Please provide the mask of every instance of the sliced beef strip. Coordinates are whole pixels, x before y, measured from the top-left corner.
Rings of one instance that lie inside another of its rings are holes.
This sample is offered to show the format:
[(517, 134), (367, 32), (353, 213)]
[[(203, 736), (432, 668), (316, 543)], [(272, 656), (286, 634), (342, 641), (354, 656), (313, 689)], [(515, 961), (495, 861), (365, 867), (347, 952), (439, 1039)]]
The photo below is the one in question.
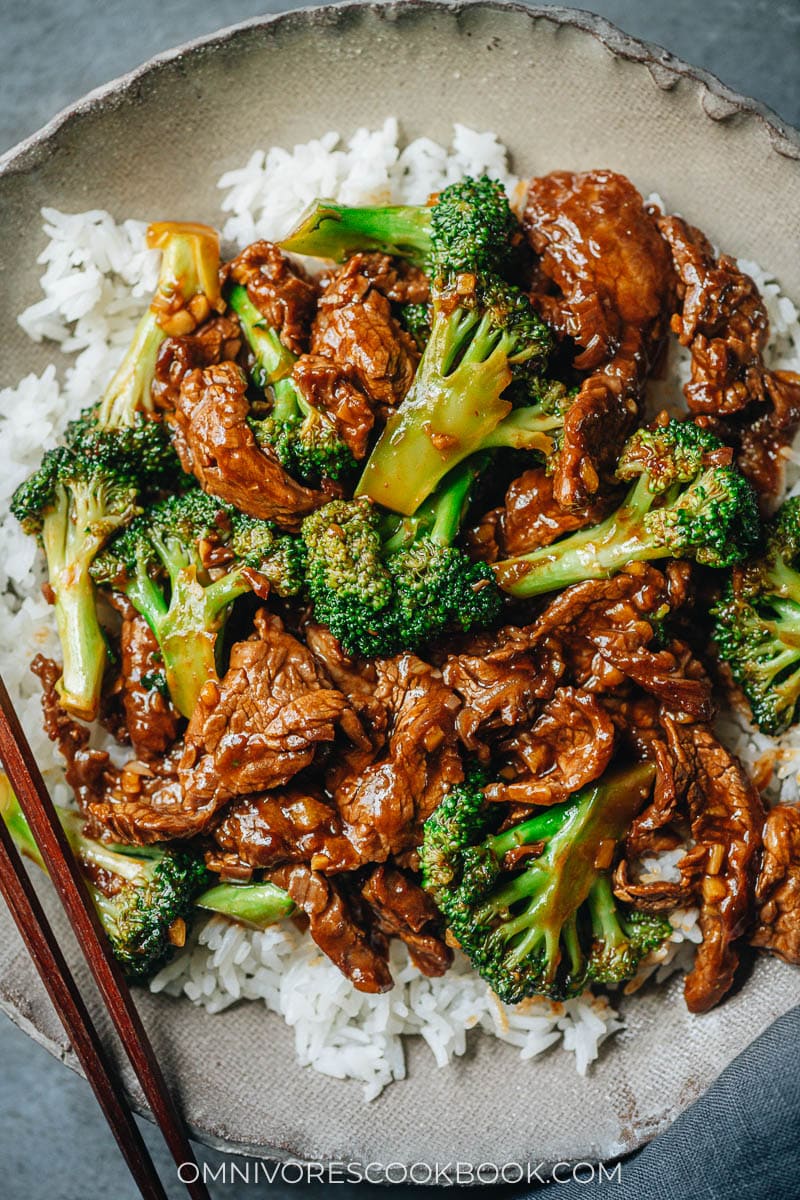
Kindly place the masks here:
[(376, 754), (374, 749), (342, 756), (326, 776), (326, 787), (344, 821), (347, 835), (366, 861), (380, 862), (419, 843), (422, 823), (452, 786), (463, 778), (463, 769), (456, 744), (455, 721), (459, 705), (457, 696), (444, 682), (439, 671), (412, 654), (405, 653), (390, 659), (376, 660), (376, 694), (391, 713), (387, 744)]
[(137, 758), (147, 761), (159, 758), (172, 746), (177, 737), (180, 724), (180, 715), (173, 707), (168, 696), (153, 683), (153, 679), (163, 672), (158, 643), (147, 622), (123, 596), (114, 596), (114, 605), (123, 613), (120, 637), (120, 685), (126, 727)]
[(206, 795), (207, 782), (212, 782), (213, 791), (233, 796), (284, 786), (296, 773), (312, 764), (319, 743), (332, 741), (339, 726), (358, 745), (367, 744), (358, 718), (341, 692), (327, 685), (307, 647), (285, 630), (280, 618), (262, 608), (256, 615), (256, 632), (250, 639), (236, 644), (231, 652), (229, 669), (220, 685), (205, 688), (187, 729), (181, 770), (188, 801)]
[[(614, 891), (619, 898), (645, 911), (663, 911), (699, 903), (703, 940), (685, 984), (686, 1004), (692, 1012), (705, 1012), (719, 1002), (731, 986), (739, 957), (735, 942), (745, 934), (752, 912), (763, 809), (758, 792), (737, 759), (720, 744), (708, 726), (640, 701), (632, 705), (617, 702), (612, 706), (618, 729), (628, 728), (630, 740), (639, 742), (640, 750), (656, 761), (657, 773), (653, 798), (632, 825), (626, 840), (625, 855), (615, 870)], [(677, 846), (690, 837), (694, 843), (678, 863), (681, 880), (640, 882), (631, 867), (644, 852)]]
[(359, 718), (372, 746), (377, 749), (383, 745), (390, 718), (387, 697), (382, 693), (377, 695), (378, 673), (374, 662), (350, 657), (344, 651), (340, 643), (327, 627), (308, 621), (303, 627), (303, 637), (323, 676), (334, 687), (343, 693)]
[[(639, 759), (651, 759), (656, 769), (653, 791), (649, 802), (631, 824), (626, 838), (625, 854), (629, 862), (647, 852), (676, 848), (688, 838), (688, 823), (683, 805), (692, 776), (693, 764), (684, 746), (684, 739), (679, 727), (682, 722), (661, 707), (653, 696), (634, 691), (626, 695), (602, 695), (602, 703), (615, 725), (622, 750)], [(628, 865), (623, 861), (623, 870)]]
[(224, 271), (226, 278), (246, 288), (250, 300), (265, 318), (268, 325), (277, 331), (284, 346), (295, 355), (300, 355), (307, 347), (311, 324), (315, 313), (319, 286), (295, 263), (290, 261), (273, 242), (262, 240), (251, 244), (225, 266)]
[(564, 535), (600, 522), (613, 506), (613, 496), (605, 495), (580, 508), (565, 509), (556, 499), (554, 493), (554, 477), (543, 468), (530, 468), (510, 484), (502, 506), (489, 511), (467, 535), (468, 548), (474, 557), (491, 562), (527, 553), (551, 544)]
[(610, 762), (615, 746), (614, 723), (593, 694), (570, 687), (559, 687), (532, 726), (515, 730), (512, 736), (501, 742), (498, 749), (502, 761), (500, 782), (490, 784), (485, 790), (487, 800), (540, 805), (551, 805), (565, 800), (572, 794), (600, 777)]
[(328, 878), (304, 865), (285, 865), (270, 873), (270, 879), (288, 892), (292, 900), (308, 917), (310, 935), (320, 948), (360, 992), (379, 993), (391, 989), (393, 982), (385, 956), (373, 943), (368, 927), (357, 919), (352, 901), (348, 896), (342, 882)]
[(238, 359), (242, 348), (242, 335), (236, 318), (227, 316), (212, 318), (191, 335), (168, 338), (161, 345), (157, 358), (151, 392), (154, 402), (159, 409), (171, 411), (177, 407), (182, 381), (190, 371)]
[(271, 868), (285, 863), (304, 862), (316, 868), (318, 855), (323, 855), (326, 873), (353, 869), (360, 865), (358, 854), (343, 833), (341, 819), (335, 809), (325, 800), (320, 792), (299, 786), (245, 797), (232, 803), (212, 835), (220, 850), (251, 868)]
[(791, 964), (800, 964), (800, 808), (778, 804), (768, 813), (763, 832), (763, 856), (756, 886), (757, 919), (755, 931), (751, 940), (753, 945), (770, 951)]
[(651, 742), (651, 753), (656, 765), (656, 777), (652, 800), (632, 824), (627, 837), (627, 854), (640, 854), (651, 847), (654, 841), (665, 827), (679, 816), (679, 807), (689, 788), (692, 779), (693, 763), (686, 751), (680, 723), (668, 712), (661, 710), (658, 714), (658, 736)]
[(459, 653), (448, 657), (441, 669), (445, 683), (457, 693), (463, 703), (456, 719), (457, 732), (466, 749), (484, 759), (490, 757), (489, 738), (514, 726), (529, 721), (536, 713), (542, 701), (551, 698), (564, 671), (564, 662), (556, 642), (533, 645), (527, 630), (509, 626), (486, 635), (479, 635)]
[(438, 911), (427, 893), (405, 873), (387, 863), (373, 869), (362, 887), (361, 894), (375, 915), (378, 928), (386, 937), (399, 937), (407, 945), (411, 960), (424, 975), (436, 977), (443, 975), (453, 962), (453, 953), (440, 935), (440, 919)]
[(155, 805), (139, 798), (97, 814), (105, 824), (133, 834), (137, 840), (160, 840), (191, 837), (212, 829), (221, 810), (235, 797), (285, 786), (298, 772), (311, 765), (320, 744), (332, 742), (339, 727), (354, 739), (368, 745), (356, 715), (341, 692), (325, 685), (307, 648), (285, 630), (280, 619), (262, 609), (256, 615), (256, 635), (232, 647), (229, 669), (220, 684), (210, 681), (205, 685), (188, 726), (179, 767), (180, 794), (172, 803)]
[(400, 325), (392, 312), (391, 301), (418, 295), (427, 298), (427, 287), (417, 272), (401, 270), (395, 260), (379, 253), (361, 253), (353, 256), (330, 279), (321, 295), (312, 333), (311, 352), (325, 357), (346, 370), (353, 370), (361, 391), (382, 415), (400, 403), (410, 387), (419, 359), (419, 352), (413, 338)]
[(57, 747), (65, 762), (66, 781), (74, 793), (78, 805), (85, 813), (92, 801), (103, 796), (106, 788), (114, 784), (116, 773), (107, 752), (94, 749), (89, 746), (90, 732), (88, 728), (74, 720), (61, 706), (56, 688), (62, 673), (61, 667), (51, 659), (38, 654), (31, 663), (31, 669), (40, 681), (42, 688), (42, 705), (44, 730), (48, 737)]
[(687, 404), (699, 423), (709, 426), (736, 448), (738, 465), (766, 498), (778, 494), (782, 483), (782, 448), (791, 442), (800, 422), (800, 376), (793, 372), (768, 370), (763, 360), (769, 337), (769, 324), (765, 305), (754, 281), (728, 255), (717, 256), (703, 233), (674, 215), (659, 218), (659, 228), (671, 251), (679, 281), (680, 304), (671, 325), (681, 344), (691, 351), (691, 380), (684, 387)]
[[(634, 564), (611, 579), (586, 581), (568, 588), (550, 603), (531, 628), (533, 642), (559, 639), (575, 682), (588, 690), (608, 690), (627, 678), (655, 696), (671, 711), (688, 713), (696, 719), (709, 719), (713, 711), (710, 682), (702, 667), (680, 643), (674, 642), (667, 648), (655, 648), (655, 624), (668, 609), (667, 581), (661, 573), (647, 564)], [(604, 679), (597, 666), (611, 668), (611, 675)]]
[(375, 424), (375, 404), (362, 388), (360, 372), (354, 365), (343, 361), (336, 361), (322, 354), (314, 353), (301, 356), (293, 367), (293, 378), (300, 391), (311, 406), (318, 410), (329, 413), (333, 419), (338, 433), (357, 461), (366, 456), (372, 431)]
[(538, 260), (538, 276), (532, 298), (546, 320), (564, 337), (572, 339), (580, 351), (572, 363), (577, 371), (588, 372), (568, 412), (555, 474), (555, 498), (565, 507), (582, 507), (598, 490), (602, 477), (616, 462), (623, 440), (636, 422), (643, 386), (660, 355), (673, 302), (673, 275), (670, 253), (660, 237), (656, 222), (633, 185), (623, 176), (604, 169), (585, 173), (557, 172), (531, 181), (522, 223)]
[(700, 852), (705, 850), (699, 921), (703, 939), (685, 983), (686, 1003), (691, 1012), (705, 1012), (716, 1004), (730, 988), (740, 958), (734, 942), (745, 934), (752, 914), (764, 819), (764, 809), (758, 792), (739, 761), (720, 744), (706, 725), (677, 726), (684, 734), (687, 751), (693, 759), (694, 770), (687, 794), (692, 836)]
[(224, 362), (207, 368), (192, 370), (183, 378), (176, 407), (168, 416), (174, 444), (184, 470), (195, 475), (203, 490), (233, 505), (252, 516), (273, 521), (284, 529), (297, 531), (305, 515), (330, 499), (325, 494), (301, 486), (286, 473), (271, 451), (259, 446), (247, 420), (250, 408), (244, 374), (234, 362)]
[(109, 831), (118, 840), (128, 844), (142, 844), (181, 835), (179, 829), (173, 834), (168, 829), (153, 838), (146, 830), (142, 835), (129, 817), (131, 810), (144, 807), (149, 810), (174, 809), (181, 799), (177, 774), (177, 750), (145, 764), (137, 761), (119, 768), (114, 765), (107, 752), (89, 747), (90, 731), (69, 716), (60, 706), (56, 685), (61, 676), (60, 666), (39, 654), (30, 666), (41, 682), (45, 733), (57, 746), (66, 764), (66, 779), (82, 812), (89, 818), (88, 831), (99, 836)]

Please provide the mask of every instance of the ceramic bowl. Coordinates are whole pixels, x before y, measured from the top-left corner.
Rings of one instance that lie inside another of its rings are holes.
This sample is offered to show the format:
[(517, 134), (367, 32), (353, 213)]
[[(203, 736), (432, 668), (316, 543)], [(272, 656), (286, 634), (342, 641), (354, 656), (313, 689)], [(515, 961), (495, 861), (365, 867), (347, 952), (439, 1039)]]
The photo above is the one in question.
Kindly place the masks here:
[[(334, 6), (260, 19), (172, 51), (82, 100), (0, 161), (0, 243), (4, 248), (0, 294), (0, 383), (11, 383), (54, 358), (50, 347), (31, 345), (14, 321), (18, 310), (38, 297), (39, 208), (46, 203), (70, 212), (103, 207), (119, 217), (165, 215), (219, 223), (217, 177), (261, 146), (294, 144), (333, 127), (344, 133), (396, 113), (405, 135), (448, 139), (453, 118), (475, 128), (493, 128), (511, 149), (518, 174), (605, 166), (629, 174), (644, 195), (656, 190), (720, 245), (775, 270), (788, 293), (800, 296), (800, 259), (794, 254), (800, 205), (800, 137), (764, 109), (665, 53), (624, 36), (602, 20), (569, 10), (483, 3), (456, 5), (408, 1), (380, 6)], [(666, 1127), (764, 1027), (800, 1000), (800, 974), (776, 961), (760, 960), (740, 989), (718, 1009), (700, 1018), (686, 1013), (678, 980), (622, 1005), (627, 1028), (608, 1042), (585, 1079), (576, 1076), (571, 1056), (555, 1053), (524, 1063), (508, 1045), (474, 1034), (467, 1055), (448, 1070), (436, 1070), (425, 1046), (408, 1045), (408, 1079), (392, 1085), (371, 1106), (363, 1103), (360, 1084), (330, 1079), (295, 1064), (292, 1031), (258, 1005), (241, 1005), (213, 1018), (183, 1001), (139, 993), (142, 1015), (197, 1136), (209, 1144), (262, 1156), (390, 1162), (528, 1162), (603, 1158), (629, 1151)], [(15, 1021), (72, 1067), (76, 1063), (7, 913), (0, 914), (0, 1003)], [(135, 1103), (142, 1098), (125, 1073)]]

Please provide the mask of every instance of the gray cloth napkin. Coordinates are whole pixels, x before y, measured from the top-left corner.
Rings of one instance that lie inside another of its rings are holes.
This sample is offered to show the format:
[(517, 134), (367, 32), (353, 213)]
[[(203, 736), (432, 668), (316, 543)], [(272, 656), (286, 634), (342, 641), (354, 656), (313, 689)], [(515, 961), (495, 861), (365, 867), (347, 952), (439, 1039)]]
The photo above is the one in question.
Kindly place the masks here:
[(778, 1019), (725, 1069), (717, 1081), (663, 1134), (635, 1154), (621, 1161), (619, 1175), (591, 1182), (548, 1183), (528, 1194), (528, 1200), (773, 1200), (800, 1200), (800, 1006)]

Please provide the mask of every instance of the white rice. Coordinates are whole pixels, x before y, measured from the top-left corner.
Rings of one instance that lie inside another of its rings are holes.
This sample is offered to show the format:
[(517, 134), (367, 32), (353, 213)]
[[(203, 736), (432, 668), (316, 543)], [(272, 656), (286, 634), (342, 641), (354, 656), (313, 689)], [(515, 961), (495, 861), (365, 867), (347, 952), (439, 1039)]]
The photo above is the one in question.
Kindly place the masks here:
[[(298, 1062), (333, 1076), (361, 1080), (367, 1100), (405, 1074), (404, 1036), (421, 1036), (440, 1067), (466, 1051), (468, 1030), (477, 1028), (517, 1047), (521, 1058), (530, 1059), (556, 1045), (573, 1055), (577, 1071), (584, 1074), (603, 1041), (623, 1025), (607, 998), (589, 993), (560, 1005), (538, 997), (514, 1007), (502, 1005), (461, 956), (443, 979), (426, 979), (410, 963), (404, 946), (394, 942), (391, 954), (396, 987), (381, 997), (359, 993), (290, 920), (261, 934), (214, 917), (197, 930), (190, 945), (151, 982), (151, 989), (184, 995), (213, 1014), (242, 999), (261, 1001), (293, 1028)], [(47, 246), (41, 257), (43, 298), (20, 315), (20, 324), (33, 340), (49, 339), (72, 357), (61, 379), (53, 366), (0, 392), (0, 431), (6, 465), (0, 477), (0, 513), (6, 514), (13, 490), (38, 462), (42, 449), (55, 443), (66, 421), (100, 393), (123, 353), (157, 273), (157, 255), (145, 248), (143, 222), (117, 222), (103, 210), (71, 215), (43, 209)], [(232, 246), (283, 235), (310, 201), (319, 194), (350, 203), (423, 202), (430, 193), (465, 174), (488, 174), (503, 181), (512, 195), (518, 184), (496, 135), (456, 125), (449, 149), (422, 137), (402, 148), (396, 121), (389, 117), (378, 130), (361, 129), (345, 144), (335, 132), (289, 150), (255, 151), (246, 165), (222, 177), (223, 240)], [(5, 631), (1, 670), (55, 799), (69, 800), (60, 760), (42, 731), (38, 684), (28, 669), (34, 653), (59, 654), (50, 611), (39, 590), (44, 575), (34, 544), (8, 514), (0, 519), (0, 616)], [(789, 733), (777, 742), (754, 731), (740, 714), (726, 713), (720, 719), (720, 735), (753, 771), (773, 768), (767, 791), (771, 799), (798, 799), (800, 732)], [(794, 305), (755, 263), (743, 263), (764, 293), (772, 325), (771, 362), (777, 367), (800, 369), (800, 325)], [(673, 938), (643, 968), (631, 991), (653, 972), (658, 981), (677, 968), (690, 966), (692, 947), (700, 940), (696, 908), (672, 914)], [(686, 353), (673, 346), (665, 381), (654, 385), (651, 405), (680, 407), (680, 385), (687, 373)], [(676, 878), (681, 849), (643, 860), (644, 879)], [(789, 491), (800, 492), (800, 447), (787, 454)]]

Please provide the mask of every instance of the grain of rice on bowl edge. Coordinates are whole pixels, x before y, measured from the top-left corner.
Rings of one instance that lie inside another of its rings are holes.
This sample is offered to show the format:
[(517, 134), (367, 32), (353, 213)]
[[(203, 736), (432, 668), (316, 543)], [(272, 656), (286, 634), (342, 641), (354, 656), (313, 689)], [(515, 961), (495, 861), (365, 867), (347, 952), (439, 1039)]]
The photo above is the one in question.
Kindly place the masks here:
[[(476, 1027), (519, 1048), (520, 1058), (529, 1059), (556, 1045), (573, 1054), (577, 1072), (584, 1074), (605, 1039), (624, 1023), (605, 996), (585, 995), (559, 1004), (537, 996), (514, 1007), (502, 1004), (462, 956), (442, 978), (427, 978), (412, 965), (402, 943), (392, 942), (391, 963), (396, 987), (380, 995), (360, 993), (291, 921), (258, 933), (215, 916), (197, 929), (191, 943), (150, 982), (151, 990), (184, 996), (213, 1014), (240, 1000), (260, 1000), (294, 1029), (297, 1062), (332, 1076), (360, 1080), (367, 1100), (405, 1074), (403, 1036), (421, 1035), (439, 1067), (466, 1051), (467, 1031)], [(122, 356), (157, 277), (158, 253), (145, 248), (145, 223), (116, 220), (103, 210), (68, 215), (46, 207), (42, 212), (48, 243), (40, 258), (43, 298), (18, 317), (31, 339), (54, 341), (72, 360), (60, 379), (53, 365), (0, 392), (0, 420), (6, 461), (0, 481), (0, 584), (6, 635), (1, 670), (56, 802), (72, 803), (57, 751), (42, 731), (39, 687), (28, 666), (35, 653), (59, 656), (57, 639), (40, 586), (44, 578), (35, 543), (9, 514), (10, 497), (64, 425), (102, 390)], [(476, 132), (456, 123), (450, 149), (422, 137), (402, 148), (397, 122), (389, 117), (378, 130), (359, 129), (346, 144), (334, 131), (289, 150), (255, 151), (247, 163), (220, 178), (223, 241), (241, 246), (260, 238), (280, 239), (315, 196), (329, 196), (347, 204), (423, 203), (430, 194), (465, 175), (487, 174), (502, 181), (512, 197), (519, 181), (509, 171), (506, 151), (493, 132)], [(791, 731), (777, 740), (761, 735), (737, 712), (722, 712), (717, 732), (756, 778), (770, 778), (767, 800), (796, 801), (800, 766), (800, 731)], [(771, 327), (769, 366), (800, 371), (800, 324), (794, 304), (756, 263), (741, 262), (764, 296)], [(691, 963), (693, 946), (701, 940), (695, 908), (672, 913), (673, 938), (643, 972), (659, 980)], [(654, 410), (675, 407), (688, 373), (687, 353), (672, 340), (665, 378), (651, 385), (648, 401)], [(684, 851), (680, 848), (643, 859), (643, 881), (680, 879), (676, 865)], [(787, 450), (787, 495), (800, 494), (800, 447)], [(98, 728), (93, 741), (119, 757), (118, 746)]]

